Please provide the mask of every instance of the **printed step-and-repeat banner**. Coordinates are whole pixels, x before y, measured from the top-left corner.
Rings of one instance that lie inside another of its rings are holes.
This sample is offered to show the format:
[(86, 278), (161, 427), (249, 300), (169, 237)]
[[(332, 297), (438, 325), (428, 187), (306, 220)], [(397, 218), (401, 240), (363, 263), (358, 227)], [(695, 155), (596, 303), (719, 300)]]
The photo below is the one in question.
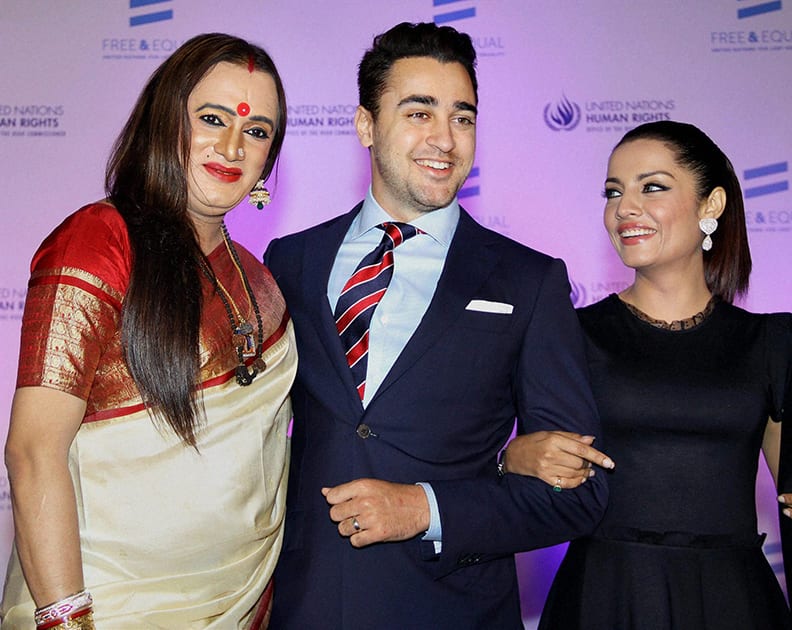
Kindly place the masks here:
[[(0, 446), (4, 440), (15, 379), (19, 331), (31, 256), (39, 243), (65, 216), (87, 202), (103, 197), (103, 174), (108, 152), (147, 76), (180, 43), (199, 32), (226, 31), (253, 40), (270, 51), (284, 77), (289, 105), (289, 131), (273, 186), (273, 203), (261, 212), (245, 204), (228, 216), (231, 233), (252, 251), (262, 253), (270, 239), (316, 223), (353, 207), (368, 187), (368, 159), (353, 133), (357, 64), (374, 35), (401, 21), (436, 21), (471, 34), (479, 55), (480, 105), (477, 163), (461, 195), (463, 204), (482, 224), (567, 261), (576, 306), (588, 304), (627, 286), (631, 276), (612, 251), (602, 225), (602, 189), (608, 153), (623, 132), (645, 121), (674, 119), (692, 122), (707, 131), (733, 160), (745, 190), (754, 272), (746, 307), (755, 311), (792, 310), (792, 199), (789, 189), (792, 136), (789, 107), (792, 96), (792, 5), (791, 1), (726, 0), (686, 3), (652, 0), (582, 0), (573, 4), (533, 0), (403, 0), (399, 2), (238, 0), (220, 4), (203, 0), (86, 0), (74, 3), (29, 0), (1, 3), (0, 28), (3, 56), (0, 78), (0, 170), (2, 177), (0, 248), (0, 342)], [(533, 628), (564, 546), (520, 555), (519, 562), (526, 627)], [(773, 485), (763, 468), (758, 487), (761, 531), (769, 532), (765, 551), (780, 575), (781, 563)], [(0, 573), (4, 568), (13, 533), (5, 470), (0, 473)]]

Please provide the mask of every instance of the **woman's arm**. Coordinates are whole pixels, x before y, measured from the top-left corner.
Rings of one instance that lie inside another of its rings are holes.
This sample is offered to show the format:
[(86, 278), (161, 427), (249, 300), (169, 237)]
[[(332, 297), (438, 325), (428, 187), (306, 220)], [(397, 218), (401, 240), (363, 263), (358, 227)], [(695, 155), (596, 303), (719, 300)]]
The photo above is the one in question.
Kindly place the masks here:
[[(782, 423), (768, 420), (763, 439), (762, 448), (768, 467), (773, 477), (776, 487), (778, 482), (778, 471), (780, 460), (780, 446)], [(792, 493), (778, 495), (778, 502), (787, 506), (792, 506)], [(781, 512), (787, 517), (792, 518), (792, 507), (785, 507)]]
[(85, 401), (64, 392), (44, 387), (23, 387), (15, 391), (5, 457), (10, 482), (15, 531), (15, 542), (26, 581), (37, 607), (42, 607), (84, 589), (75, 494), (67, 462), (69, 448), (83, 418), (86, 407)]
[(771, 473), (776, 486), (778, 482), (778, 472), (780, 456), (781, 423), (768, 419), (763, 438), (762, 449), (766, 462)]

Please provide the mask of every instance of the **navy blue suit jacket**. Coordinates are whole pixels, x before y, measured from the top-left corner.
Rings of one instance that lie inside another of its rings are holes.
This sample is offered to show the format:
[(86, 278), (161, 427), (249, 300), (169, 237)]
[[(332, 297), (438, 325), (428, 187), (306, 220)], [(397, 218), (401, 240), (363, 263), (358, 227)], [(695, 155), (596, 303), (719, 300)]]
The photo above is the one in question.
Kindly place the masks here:
[[(496, 457), (513, 430), (515, 416), (521, 433), (554, 428), (599, 436), (599, 420), (589, 385), (582, 335), (569, 298), (569, 286), (564, 264), (480, 226), (463, 210), (434, 297), (420, 324), (365, 410), (356, 392), (327, 299), (328, 278), (336, 253), (359, 207), (349, 213), (308, 230), (272, 242), (264, 257), (285, 297), (295, 327), (299, 357), (298, 373), (292, 392), (294, 423), (284, 545), (275, 577), (275, 600), (271, 628), (379, 629), (384, 628), (522, 628), (513, 553), (554, 544), (591, 532), (603, 513), (607, 497), (606, 475), (600, 474), (576, 490), (557, 493), (541, 480), (514, 475), (496, 476)], [(418, 538), (357, 549), (338, 533), (320, 489), (365, 477), (404, 483), (431, 482), (438, 500), (443, 530), (442, 553), (434, 554), (432, 544)], [(512, 314), (481, 312), (465, 308), (475, 299), (514, 305)], [(372, 434), (357, 430), (364, 423)]]

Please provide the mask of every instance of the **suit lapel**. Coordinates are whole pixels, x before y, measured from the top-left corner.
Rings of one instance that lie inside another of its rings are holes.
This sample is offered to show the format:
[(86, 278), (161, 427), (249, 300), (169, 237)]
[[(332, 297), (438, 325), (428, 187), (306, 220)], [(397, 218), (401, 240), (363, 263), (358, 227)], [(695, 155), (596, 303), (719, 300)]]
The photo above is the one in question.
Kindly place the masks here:
[(383, 391), (392, 385), (433, 345), (441, 338), (444, 332), (464, 311), (467, 305), (490, 275), (500, 256), (487, 246), (488, 232), (480, 226), (462, 209), (460, 217), (437, 288), (428, 308), (417, 329), (397, 359), (372, 400), (370, 406), (374, 404)]
[(336, 329), (332, 311), (327, 299), (327, 289), (329, 277), (337, 252), (352, 221), (362, 206), (361, 202), (349, 213), (307, 232), (303, 254), (303, 300), (308, 318), (315, 329), (322, 346), (335, 370), (356, 403), (355, 413), (359, 415), (362, 411), (362, 405), (358, 396), (339, 336)]

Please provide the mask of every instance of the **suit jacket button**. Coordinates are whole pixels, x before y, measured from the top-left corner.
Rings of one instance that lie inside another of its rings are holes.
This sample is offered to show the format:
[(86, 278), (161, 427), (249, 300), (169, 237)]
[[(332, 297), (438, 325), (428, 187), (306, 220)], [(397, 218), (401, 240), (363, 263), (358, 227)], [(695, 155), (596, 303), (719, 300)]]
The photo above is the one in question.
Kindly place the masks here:
[(363, 439), (366, 439), (371, 436), (371, 431), (369, 426), (363, 423), (357, 427), (356, 432), (359, 437)]

